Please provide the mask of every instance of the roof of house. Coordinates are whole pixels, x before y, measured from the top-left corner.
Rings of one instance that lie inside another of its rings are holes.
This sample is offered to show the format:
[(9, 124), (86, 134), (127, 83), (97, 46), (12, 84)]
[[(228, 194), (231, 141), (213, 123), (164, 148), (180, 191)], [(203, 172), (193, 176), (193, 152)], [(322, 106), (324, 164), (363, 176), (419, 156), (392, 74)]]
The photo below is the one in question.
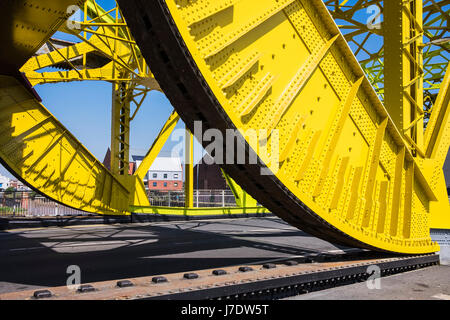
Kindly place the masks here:
[(109, 170), (111, 169), (111, 152), (110, 148), (108, 148), (103, 161), (103, 165)]
[(146, 156), (138, 155), (132, 155), (133, 162), (134, 161), (142, 161), (145, 157)]
[[(180, 158), (172, 157), (157, 157), (154, 161), (149, 171), (153, 171), (176, 172), (182, 171), (182, 165), (181, 160)], [(142, 161), (144, 158), (144, 156), (139, 156), (133, 155), (132, 157), (134, 161)]]
[(150, 168), (150, 171), (182, 171), (182, 166), (180, 158), (164, 157), (157, 157)]

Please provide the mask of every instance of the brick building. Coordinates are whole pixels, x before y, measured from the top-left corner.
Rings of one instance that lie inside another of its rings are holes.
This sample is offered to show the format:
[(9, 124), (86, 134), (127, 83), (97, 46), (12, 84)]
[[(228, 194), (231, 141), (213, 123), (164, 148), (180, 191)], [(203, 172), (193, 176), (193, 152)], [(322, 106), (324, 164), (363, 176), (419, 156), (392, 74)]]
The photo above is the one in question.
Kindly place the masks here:
[(201, 161), (201, 162), (194, 167), (194, 189), (207, 190), (225, 190), (229, 188), (226, 181), (222, 174), (222, 171), (220, 170), (220, 166), (214, 163), (210, 165), (206, 163), (212, 163), (212, 159), (210, 155), (206, 154)]

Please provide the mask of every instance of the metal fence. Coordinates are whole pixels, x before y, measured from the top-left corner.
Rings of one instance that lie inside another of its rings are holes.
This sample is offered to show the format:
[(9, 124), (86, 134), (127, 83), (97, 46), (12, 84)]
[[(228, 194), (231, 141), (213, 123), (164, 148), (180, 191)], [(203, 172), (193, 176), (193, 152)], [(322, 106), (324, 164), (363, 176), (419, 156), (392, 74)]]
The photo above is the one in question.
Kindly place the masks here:
[(60, 204), (52, 200), (37, 194), (34, 192), (0, 192), (0, 216), (34, 217), (38, 217), (43, 216), (47, 217), (52, 216), (67, 216), (88, 215), (89, 213), (71, 208)]
[[(0, 216), (33, 217), (75, 216), (82, 215), (89, 215), (89, 213), (62, 205), (52, 200), (42, 196), (34, 192), (19, 192), (0, 192)], [(194, 190), (194, 207), (236, 207), (235, 197), (230, 190)], [(151, 206), (181, 207), (185, 207), (185, 198), (184, 191), (150, 191), (148, 194)]]
[[(231, 190), (194, 190), (194, 207), (235, 207), (236, 205), (235, 198)], [(148, 195), (150, 202), (151, 206), (179, 207), (185, 207), (185, 196), (184, 191), (150, 191)]]

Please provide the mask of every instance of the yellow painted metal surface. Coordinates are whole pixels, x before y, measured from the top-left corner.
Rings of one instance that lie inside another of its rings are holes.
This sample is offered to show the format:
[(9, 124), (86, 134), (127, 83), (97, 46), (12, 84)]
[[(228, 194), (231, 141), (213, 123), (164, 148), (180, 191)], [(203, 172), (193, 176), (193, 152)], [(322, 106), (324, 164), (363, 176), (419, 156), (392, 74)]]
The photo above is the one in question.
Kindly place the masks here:
[(422, 1), (412, 0), (414, 1), (386, 1), (384, 8), (385, 15), (384, 28), (390, 31), (385, 33), (385, 66), (384, 70), (385, 82), (385, 101), (386, 107), (392, 119), (411, 146), (412, 151), (424, 157), (423, 146), (423, 121), (424, 117), (423, 102), (423, 59), (422, 55), (423, 23)]
[(189, 130), (185, 130), (185, 142), (184, 153), (185, 151), (184, 172), (185, 178), (184, 182), (185, 200), (185, 208), (192, 208), (194, 205), (194, 189), (193, 191), (194, 177), (193, 169), (194, 163), (194, 151), (193, 153), (194, 139), (193, 135)]
[[(112, 83), (111, 144), (111, 162), (108, 169), (102, 166), (103, 173), (118, 182), (126, 196), (120, 196), (120, 204), (110, 205), (108, 199), (116, 198), (116, 190), (111, 187), (108, 178), (97, 179), (94, 184), (98, 190), (102, 190), (102, 196), (105, 203), (101, 207), (90, 205), (95, 199), (96, 195), (88, 193), (79, 201), (74, 201), (69, 197), (57, 198), (45, 188), (38, 188), (28, 180), (34, 178), (27, 173), (18, 175), (41, 192), (69, 206), (76, 207), (89, 212), (108, 214), (130, 214), (130, 205), (148, 206), (149, 202), (142, 179), (139, 174), (129, 175), (129, 147), (130, 125), (140, 108), (148, 92), (152, 90), (161, 90), (150, 71), (131, 36), (117, 9), (107, 12), (97, 5), (95, 1), (90, 0), (75, 3), (90, 15), (90, 21), (85, 14), (84, 22), (79, 22), (79, 28), (71, 29), (64, 22), (67, 17), (57, 26), (62, 30), (79, 38), (82, 42), (59, 48), (52, 44), (52, 39), (46, 43), (51, 46), (52, 51), (31, 57), (19, 70), (25, 74), (31, 85), (78, 81), (108, 81)], [(63, 193), (65, 188), (64, 179), (54, 181), (52, 188)], [(48, 34), (42, 33), (40, 42), (45, 42), (56, 30), (49, 30)], [(131, 116), (131, 105), (132, 101), (137, 107)], [(48, 71), (48, 67), (60, 68), (58, 71)], [(45, 161), (60, 161), (51, 157)], [(162, 139), (154, 143), (159, 147)], [(81, 173), (81, 179), (85, 175), (90, 173)], [(54, 10), (60, 5), (55, 3)], [(58, 119), (52, 119), (56, 124)], [(57, 177), (58, 171), (53, 174)], [(39, 144), (38, 140), (32, 142)], [(35, 52), (29, 52), (30, 56)]]
[(5, 76), (0, 76), (0, 108), (1, 112), (0, 123), (1, 132), (0, 139), (0, 158), (15, 174), (26, 180), (28, 184), (51, 198), (69, 206), (92, 212), (115, 214), (128, 214), (129, 189), (106, 169), (66, 128), (13, 77)]
[[(268, 140), (268, 150), (273, 144), (280, 147), (280, 166), (272, 167), (269, 158), (263, 158), (280, 182), (316, 215), (351, 237), (376, 248), (405, 253), (421, 253), (437, 251), (438, 246), (429, 239), (430, 207), (437, 199), (437, 189), (432, 187), (417, 150), (423, 143), (416, 114), (420, 106), (409, 98), (420, 101), (421, 95), (419, 52), (420, 21), (414, 21), (417, 31), (406, 38), (394, 39), (401, 48), (403, 66), (397, 65), (398, 71), (409, 75), (401, 82), (397, 81), (402, 104), (391, 106), (405, 113), (392, 116), (377, 97), (322, 1), (290, 0), (271, 1), (261, 0), (256, 7), (254, 1), (202, 1), (168, 0), (160, 3), (161, 8), (165, 6), (195, 64), (220, 106), (243, 136), (248, 129), (261, 128), (279, 131), (279, 143), (272, 134)], [(397, 4), (400, 14), (409, 17), (396, 22), (406, 37), (406, 24), (412, 24), (409, 9), (419, 16), (421, 1), (413, 1), (414, 9), (404, 8), (405, 2), (392, 0)], [(247, 139), (247, 144), (261, 156), (261, 142)], [(401, 126), (397, 119), (403, 119)], [(411, 66), (417, 71), (414, 75)]]
[(235, 198), (236, 203), (238, 207), (243, 208), (247, 208), (257, 207), (258, 204), (256, 200), (252, 197), (241, 187), (223, 170), (221, 170), (222, 174), (225, 179)]
[(179, 120), (179, 115), (175, 112), (173, 112), (168, 119), (164, 125), (154, 143), (151, 148), (142, 161), (140, 165), (136, 171), (135, 174), (139, 179), (143, 180), (145, 176), (148, 172), (152, 164), (160, 152), (164, 145), (167, 141), (173, 131)]
[(425, 142), (426, 158), (423, 162), (423, 166), (432, 188), (435, 192), (438, 198), (438, 202), (432, 202), (430, 206), (431, 214), (431, 220), (430, 227), (438, 229), (450, 229), (450, 205), (448, 199), (448, 195), (446, 191), (446, 183), (443, 171), (444, 164), (450, 145), (450, 65), (449, 65), (437, 99), (427, 128), (425, 132)]
[(62, 0), (58, 1), (52, 0), (17, 0), (13, 1), (3, 1), (0, 5), (1, 13), (0, 27), (2, 31), (0, 34), (0, 42), (2, 45), (2, 50), (0, 50), (0, 67), (3, 73), (16, 71), (46, 42), (46, 36), (55, 33), (62, 24), (69, 18), (71, 14), (67, 9), (72, 5), (81, 5), (85, 1), (79, 0)]
[[(118, 84), (123, 82), (143, 85), (152, 90), (161, 90), (150, 71), (123, 20), (115, 9), (115, 17), (97, 5), (95, 1), (89, 0), (84, 3), (85, 11), (93, 18), (88, 21), (85, 16), (85, 22), (79, 22), (79, 29), (69, 29), (66, 24), (61, 25), (61, 30), (79, 38), (81, 42), (59, 49), (53, 47), (53, 51), (32, 57), (21, 67), (20, 71), (24, 72), (32, 85), (61, 82), (82, 81), (107, 81)], [(92, 67), (92, 60), (99, 57), (103, 58), (105, 64), (100, 67)], [(48, 71), (48, 67), (59, 67), (64, 63), (69, 70)], [(83, 64), (77, 70), (70, 61), (79, 58)]]
[[(449, 71), (446, 76), (425, 136), (421, 130), (423, 111), (423, 74), (421, 56), (421, 1), (391, 1), (385, 8), (390, 24), (397, 31), (386, 38), (386, 66), (390, 66), (386, 79), (386, 107), (382, 104), (321, 0), (259, 0), (257, 6), (253, 0), (223, 0), (213, 1), (166, 0), (164, 4), (195, 64), (223, 112), (244, 137), (250, 129), (276, 130), (277, 134), (270, 134), (265, 145), (258, 139), (247, 139), (247, 143), (265, 162), (281, 185), (316, 216), (346, 236), (375, 249), (406, 253), (425, 253), (437, 251), (439, 247), (430, 240), (429, 228), (450, 228), (450, 211), (441, 169), (450, 144), (449, 93)], [(0, 158), (15, 173), (37, 190), (66, 205), (97, 213), (129, 214), (130, 210), (141, 212), (163, 213), (170, 209), (149, 207), (142, 179), (180, 117), (173, 113), (135, 174), (128, 175), (129, 130), (132, 119), (130, 104), (137, 96), (133, 92), (139, 84), (150, 90), (161, 90), (118, 10), (115, 17), (96, 6), (95, 2), (47, 0), (22, 9), (14, 5), (14, 14), (1, 24), (9, 34), (1, 39), (4, 44), (13, 44), (0, 54)], [(56, 82), (90, 80), (110, 81), (113, 85), (112, 135), (111, 171), (107, 169), (85, 149), (12, 74), (25, 63), (26, 58), (31, 58), (21, 69), (33, 85)], [(97, 18), (82, 25), (81, 31), (72, 31), (82, 42), (38, 56), (30, 57), (68, 18), (65, 8), (76, 3)], [(178, 208), (179, 215), (193, 212), (197, 214), (224, 213), (223, 209), (205, 210), (193, 208), (192, 179), (192, 134), (186, 141), (188, 165), (186, 174), (187, 208)], [(88, 68), (90, 56), (99, 53), (109, 61), (104, 66)], [(62, 64), (70, 66), (69, 71), (39, 72), (43, 68)], [(279, 149), (279, 163), (261, 151)], [(262, 213), (267, 209), (256, 207), (256, 200), (249, 198), (252, 209)], [(55, 12), (39, 16), (39, 9), (52, 8)], [(75, 58), (81, 58), (82, 66), (79, 70), (72, 65)], [(245, 195), (236, 184), (236, 194)]]
[(205, 217), (206, 216), (223, 216), (224, 218), (229, 217), (244, 215), (259, 215), (270, 214), (269, 210), (263, 207), (259, 206), (251, 207), (252, 206), (244, 207), (207, 207), (201, 208), (193, 207), (189, 208), (185, 207), (169, 207), (147, 206), (149, 207), (141, 206), (137, 206), (135, 207), (131, 207), (131, 212), (139, 214), (162, 215), (185, 216)]

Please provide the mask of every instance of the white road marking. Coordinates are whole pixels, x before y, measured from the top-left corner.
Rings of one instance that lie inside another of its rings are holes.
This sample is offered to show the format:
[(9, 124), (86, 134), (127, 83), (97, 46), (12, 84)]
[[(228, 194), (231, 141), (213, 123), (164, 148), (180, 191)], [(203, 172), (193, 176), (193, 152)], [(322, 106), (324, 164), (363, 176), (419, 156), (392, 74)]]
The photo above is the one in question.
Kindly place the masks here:
[(24, 251), (33, 250), (42, 249), (46, 249), (46, 247), (31, 247), (29, 248), (22, 248), (10, 249), (9, 251), (13, 252), (14, 251)]
[[(81, 228), (112, 228), (124, 226), (130, 228), (142, 226), (168, 226), (184, 224), (193, 224), (203, 222), (207, 222), (211, 224), (217, 224), (221, 222), (232, 222), (248, 220), (261, 219), (257, 217), (250, 217), (246, 218), (240, 218), (206, 219), (192, 220), (186, 221), (158, 222), (126, 223), (104, 224), (80, 225), (75, 225), (60, 227), (55, 226), (49, 227), (25, 228), (21, 228), (5, 230), (0, 231), (0, 236), (18, 233), (48, 230), (74, 229)], [(266, 219), (275, 220), (279, 219), (276, 217), (263, 217)]]
[[(140, 244), (145, 239), (136, 239), (136, 240), (104, 241), (90, 242), (74, 243), (76, 242), (61, 244), (56, 244), (47, 242), (41, 243), (44, 245), (40, 247), (17, 248), (8, 250), (9, 251), (25, 251), (29, 250), (48, 249), (64, 248), (71, 247), (99, 246), (118, 245), (118, 244), (123, 245), (129, 245)], [(156, 242), (156, 239), (145, 240), (146, 243)]]

